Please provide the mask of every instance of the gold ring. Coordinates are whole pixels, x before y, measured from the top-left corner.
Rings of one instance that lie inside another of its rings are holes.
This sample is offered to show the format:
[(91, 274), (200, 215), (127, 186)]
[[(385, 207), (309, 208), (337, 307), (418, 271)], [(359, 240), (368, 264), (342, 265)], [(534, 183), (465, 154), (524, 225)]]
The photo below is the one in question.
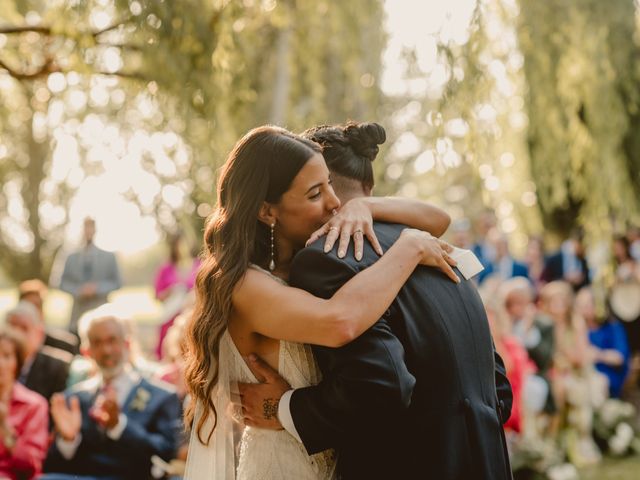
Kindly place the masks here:
[(329, 228), (329, 231), (334, 230), (339, 230), (338, 227), (333, 226)]

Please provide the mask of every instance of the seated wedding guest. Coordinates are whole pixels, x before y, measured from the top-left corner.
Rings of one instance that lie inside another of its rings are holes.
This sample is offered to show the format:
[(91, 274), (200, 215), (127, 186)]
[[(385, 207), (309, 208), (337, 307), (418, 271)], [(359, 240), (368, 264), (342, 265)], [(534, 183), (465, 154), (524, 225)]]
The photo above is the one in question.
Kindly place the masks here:
[[(154, 361), (148, 360), (144, 353), (139, 341), (136, 329), (136, 322), (124, 315), (122, 321), (128, 343), (128, 360), (132, 367), (144, 378), (157, 378), (157, 373), (160, 368), (160, 364)], [(74, 357), (69, 370), (69, 377), (67, 381), (67, 389), (89, 378), (98, 372), (97, 365), (92, 359), (86, 342), (80, 349), (81, 354)]]
[(456, 220), (452, 223), (449, 229), (449, 232), (451, 240), (451, 244), (459, 248), (472, 250), (474, 247), (470, 221), (465, 218)]
[(478, 217), (475, 222), (475, 236), (476, 240), (471, 249), (485, 268), (491, 264), (492, 264), (495, 259), (495, 248), (488, 238), (489, 232), (496, 228), (497, 220), (495, 214), (492, 210), (484, 210)]
[(626, 236), (615, 236), (613, 242), (613, 254), (615, 265), (616, 282), (640, 282), (640, 264), (632, 257), (631, 250), (631, 244)]
[(494, 276), (502, 280), (506, 280), (515, 277), (528, 277), (528, 270), (526, 265), (515, 260), (510, 253), (508, 241), (507, 237), (502, 233), (496, 229), (492, 229), (487, 236), (487, 240), (493, 248), (494, 256), (493, 261), (487, 264), (484, 269), (479, 275), (478, 280), (481, 285), (486, 278)]
[(185, 312), (178, 315), (173, 324), (167, 332), (163, 346), (163, 365), (156, 371), (155, 375), (158, 379), (173, 385), (180, 400), (183, 401), (187, 393), (186, 386), (184, 380), (184, 359), (183, 361), (184, 350), (183, 341), (185, 333), (185, 326), (193, 311), (194, 310), (190, 309)]
[(563, 281), (555, 281), (543, 286), (540, 298), (541, 307), (554, 320), (556, 347), (552, 377), (552, 385), (560, 414), (556, 417), (558, 432), (566, 439), (567, 453), (570, 461), (577, 467), (584, 467), (598, 462), (601, 458), (600, 452), (592, 437), (593, 409), (600, 407), (607, 397), (606, 379), (595, 370), (590, 354), (587, 328), (584, 319), (574, 313), (574, 292), (571, 284)]
[(41, 471), (42, 463), (46, 455), (48, 443), (48, 405), (43, 397), (15, 381), (25, 359), (25, 340), (21, 334), (14, 330), (4, 327), (0, 329), (0, 479), (34, 479)]
[(527, 249), (525, 255), (525, 264), (527, 265), (528, 273), (528, 277), (536, 290), (539, 290), (545, 282), (543, 276), (545, 266), (546, 258), (544, 246), (544, 239), (540, 236), (531, 236), (527, 245)]
[(26, 357), (18, 378), (19, 382), (49, 400), (54, 393), (65, 390), (72, 355), (68, 352), (44, 345), (45, 329), (38, 311), (30, 302), (23, 300), (6, 314), (6, 324), (10, 327), (20, 331), (26, 338)]
[(628, 229), (627, 238), (629, 242), (630, 246), (630, 250), (632, 257), (637, 261), (635, 262), (640, 262), (640, 226), (633, 226)]
[(44, 479), (144, 479), (150, 477), (152, 455), (169, 462), (175, 455), (178, 431), (180, 427), (179, 400), (167, 384), (144, 379), (132, 366), (129, 360), (129, 345), (125, 323), (122, 317), (110, 303), (82, 315), (79, 331), (83, 346), (87, 345), (89, 353), (99, 371), (92, 377), (61, 394), (54, 395), (51, 402), (51, 413), (55, 426), (56, 436), (46, 461)]
[[(185, 407), (187, 400), (187, 390), (185, 382), (184, 345), (183, 340), (185, 336), (185, 330), (186, 324), (192, 313), (192, 309), (178, 315), (173, 324), (167, 332), (163, 346), (163, 359), (164, 365), (156, 372), (156, 378), (172, 385), (175, 389), (182, 406)], [(178, 448), (176, 458), (177, 462), (186, 462), (188, 450), (189, 436), (189, 432), (182, 428), (178, 444)]]
[(184, 308), (188, 293), (192, 290), (195, 283), (196, 274), (200, 263), (198, 258), (191, 257), (191, 252), (182, 234), (178, 233), (170, 236), (168, 240), (169, 252), (169, 260), (158, 269), (154, 282), (156, 298), (164, 303), (158, 344), (156, 348), (157, 357), (161, 360), (163, 351), (162, 346), (165, 337), (175, 318)]
[(592, 358), (594, 359), (596, 369), (607, 377), (609, 382), (609, 395), (614, 398), (619, 398), (624, 382), (629, 371), (630, 355), (629, 347), (625, 330), (621, 323), (615, 318), (604, 319), (598, 318), (593, 291), (590, 287), (585, 287), (577, 293), (575, 305), (576, 313), (584, 318), (588, 327)]
[(503, 360), (505, 365), (507, 378), (511, 386), (513, 394), (513, 403), (509, 419), (504, 425), (505, 429), (520, 433), (522, 429), (523, 388), (529, 375), (535, 372), (536, 368), (534, 363), (530, 359), (526, 350), (519, 339), (513, 335), (510, 319), (495, 297), (488, 298), (481, 294), (485, 308), (496, 350)]
[(633, 257), (631, 251), (631, 244), (628, 238), (623, 236), (617, 236), (613, 238), (612, 249), (612, 254), (614, 262), (615, 274), (614, 283), (609, 293), (609, 303), (612, 315), (623, 321), (622, 325), (625, 331), (629, 347), (632, 353), (640, 352), (640, 301), (640, 264)]
[(554, 348), (554, 331), (553, 322), (550, 317), (538, 311), (533, 301), (534, 297), (532, 286), (528, 280), (523, 277), (517, 277), (506, 281), (500, 287), (498, 296), (501, 300), (505, 311), (511, 325), (512, 333), (520, 340), (527, 350), (528, 355), (535, 365), (537, 371), (536, 375), (547, 385), (543, 411), (550, 414), (555, 412), (555, 402), (551, 392), (550, 371), (553, 364)]
[(19, 297), (19, 301), (24, 300), (33, 304), (37, 309), (41, 317), (41, 320), (45, 326), (46, 332), (44, 344), (56, 348), (63, 350), (75, 355), (79, 352), (79, 342), (77, 337), (73, 334), (63, 329), (47, 326), (43, 308), (46, 295), (48, 290), (45, 284), (38, 279), (32, 279), (21, 282), (18, 287)]
[(544, 271), (542, 275), (542, 279), (545, 283), (557, 280), (563, 280), (571, 284), (575, 292), (590, 283), (590, 274), (582, 232), (574, 231), (570, 238), (563, 242), (559, 251), (547, 258)]

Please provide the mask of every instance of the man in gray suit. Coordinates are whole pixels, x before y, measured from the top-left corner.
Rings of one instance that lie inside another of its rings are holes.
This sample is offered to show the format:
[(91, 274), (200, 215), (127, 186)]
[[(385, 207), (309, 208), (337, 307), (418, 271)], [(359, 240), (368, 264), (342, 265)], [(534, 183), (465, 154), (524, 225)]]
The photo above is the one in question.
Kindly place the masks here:
[(107, 302), (107, 297), (109, 293), (121, 287), (121, 279), (115, 254), (99, 249), (94, 245), (93, 240), (96, 231), (95, 222), (92, 218), (86, 218), (84, 222), (84, 245), (82, 249), (71, 254), (66, 260), (59, 288), (75, 297), (68, 330), (77, 335), (77, 326), (78, 320), (84, 312), (95, 308)]

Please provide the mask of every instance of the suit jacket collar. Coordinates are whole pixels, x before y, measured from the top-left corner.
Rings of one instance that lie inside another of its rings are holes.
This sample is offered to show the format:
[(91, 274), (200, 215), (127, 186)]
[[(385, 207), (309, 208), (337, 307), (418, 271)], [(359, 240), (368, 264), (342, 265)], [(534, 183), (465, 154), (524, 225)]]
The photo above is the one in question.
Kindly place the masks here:
[(32, 358), (25, 361), (21, 370), (18, 377), (18, 381), (22, 383), (26, 383), (31, 375), (33, 368), (37, 361), (39, 356), (40, 356), (40, 352), (36, 352), (36, 353)]

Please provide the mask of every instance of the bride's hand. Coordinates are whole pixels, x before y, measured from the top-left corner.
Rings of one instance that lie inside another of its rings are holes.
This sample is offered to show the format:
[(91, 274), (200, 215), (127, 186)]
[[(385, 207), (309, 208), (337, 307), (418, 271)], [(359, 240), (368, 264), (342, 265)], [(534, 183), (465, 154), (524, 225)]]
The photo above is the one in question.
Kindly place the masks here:
[(362, 260), (364, 240), (364, 236), (368, 239), (376, 252), (381, 256), (383, 252), (373, 229), (373, 220), (370, 208), (363, 202), (358, 199), (352, 199), (343, 205), (339, 211), (326, 223), (319, 229), (312, 233), (306, 244), (308, 245), (324, 235), (326, 235), (324, 250), (325, 253), (331, 251), (337, 240), (339, 239), (338, 252), (338, 257), (343, 258), (346, 254), (350, 241), (353, 236), (355, 257), (357, 261)]
[(457, 266), (457, 262), (449, 255), (453, 250), (452, 246), (444, 241), (432, 236), (429, 232), (408, 228), (404, 229), (398, 241), (417, 241), (421, 245), (422, 257), (420, 261), (420, 265), (430, 266), (439, 268), (451, 279), (456, 283), (460, 283), (460, 279), (451, 268)]

